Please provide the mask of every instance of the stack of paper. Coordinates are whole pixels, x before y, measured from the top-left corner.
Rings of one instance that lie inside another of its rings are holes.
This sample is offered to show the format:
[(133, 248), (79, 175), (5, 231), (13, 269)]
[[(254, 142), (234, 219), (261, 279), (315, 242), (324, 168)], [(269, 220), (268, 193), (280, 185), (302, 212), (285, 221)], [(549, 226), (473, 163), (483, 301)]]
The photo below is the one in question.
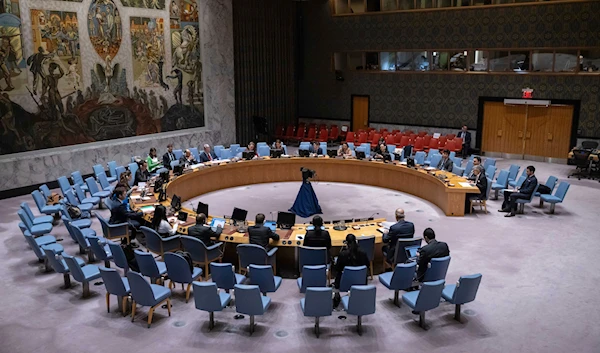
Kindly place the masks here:
[(470, 183), (466, 182), (459, 182), (459, 185), (462, 187), (472, 187), (472, 185)]

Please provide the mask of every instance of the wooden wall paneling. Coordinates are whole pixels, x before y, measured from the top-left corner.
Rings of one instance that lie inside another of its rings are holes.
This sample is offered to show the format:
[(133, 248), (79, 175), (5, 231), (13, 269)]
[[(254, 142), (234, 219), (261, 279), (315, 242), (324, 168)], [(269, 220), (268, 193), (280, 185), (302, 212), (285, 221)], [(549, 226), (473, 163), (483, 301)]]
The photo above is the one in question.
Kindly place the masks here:
[(525, 149), (524, 154), (527, 156), (548, 156), (550, 144), (547, 139), (547, 130), (551, 128), (550, 115), (551, 108), (543, 106), (529, 106), (527, 109), (527, 126), (525, 134)]
[(484, 110), (483, 125), (481, 149), (485, 152), (501, 152), (502, 150), (503, 136), (505, 135), (504, 126), (505, 105), (501, 102), (484, 102)]
[(549, 146), (546, 155), (553, 158), (565, 158), (572, 147), (570, 143), (573, 119), (574, 107), (571, 105), (553, 105), (549, 108), (550, 112), (549, 117), (551, 122), (546, 132), (546, 138)]
[(517, 106), (505, 105), (505, 110), (503, 128), (503, 142), (501, 151), (505, 153), (523, 155), (523, 144), (525, 136), (526, 122), (526, 113), (527, 107), (520, 105)]

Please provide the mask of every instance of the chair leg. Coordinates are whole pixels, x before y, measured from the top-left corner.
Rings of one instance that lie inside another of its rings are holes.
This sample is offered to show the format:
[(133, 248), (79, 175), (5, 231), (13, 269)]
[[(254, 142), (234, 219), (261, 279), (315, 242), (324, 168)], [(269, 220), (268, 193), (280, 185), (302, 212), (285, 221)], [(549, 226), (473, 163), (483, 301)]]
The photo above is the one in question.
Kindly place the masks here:
[(148, 314), (148, 318), (147, 327), (149, 328), (151, 327), (152, 319), (155, 308), (156, 307), (151, 307)]
[(83, 292), (82, 297), (85, 298), (89, 297), (90, 296), (89, 283), (90, 282), (86, 281), (84, 282), (83, 283)]
[(67, 289), (71, 287), (70, 274), (68, 273), (64, 273), (63, 275), (64, 283), (64, 287), (63, 285), (62, 289)]
[(495, 200), (498, 200), (499, 196), (499, 190), (496, 189), (495, 192)]
[(488, 213), (487, 208), (487, 203), (484, 199), (482, 202), (483, 202), (484, 209), (486, 214)]
[(136, 303), (132, 298), (132, 306), (131, 317), (132, 317), (131, 321), (134, 322), (134, 320), (136, 309)]
[(394, 305), (398, 306), (399, 307), (401, 306), (399, 300), (399, 290), (395, 290), (394, 293)]
[(540, 198), (540, 200), (539, 207), (543, 207), (543, 199)]
[(190, 283), (187, 285), (186, 294), (186, 303), (188, 303), (189, 299), (192, 286), (192, 283)]
[(110, 268), (110, 261), (108, 260), (104, 260), (104, 265), (106, 268)]
[(209, 331), (213, 329), (214, 327), (214, 312), (210, 312), (209, 315)]
[(374, 272), (373, 267), (373, 261), (371, 261), (370, 264), (370, 275), (372, 281), (373, 279), (373, 275), (374, 274), (373, 270)]
[(203, 274), (205, 279), (208, 280), (209, 276), (209, 263), (208, 260), (205, 264), (204, 269), (204, 274)]
[(168, 287), (171, 291), (174, 287), (175, 286), (173, 281), (171, 280), (168, 285)]
[(52, 269), (47, 258), (46, 258), (43, 260), (44, 264), (44, 272), (50, 272)]
[(250, 335), (252, 335), (254, 331), (254, 315), (251, 315), (250, 318)]
[(551, 203), (550, 210), (550, 214), (554, 214), (555, 210), (555, 203)]
[(86, 252), (87, 252), (88, 262), (89, 263), (94, 263), (96, 260), (94, 254), (91, 249), (92, 248), (88, 248)]
[(357, 329), (359, 336), (362, 336), (362, 317), (360, 316), (358, 316)]
[(317, 338), (319, 338), (320, 334), (319, 319), (319, 317), (315, 317), (315, 333)]
[(455, 312), (454, 319), (460, 322), (461, 320), (461, 305), (459, 304), (458, 303), (455, 307)]
[(469, 211), (471, 215), (473, 212), (473, 202), (471, 199), (470, 204), (470, 206)]
[(127, 311), (127, 306), (128, 298), (127, 296), (123, 296), (121, 300), (121, 307), (123, 316), (125, 316)]
[(171, 302), (170, 298), (167, 298), (166, 302), (167, 301), (168, 316), (171, 316)]
[(107, 312), (110, 313), (110, 295), (107, 291), (106, 296)]
[(419, 326), (424, 329), (425, 329), (425, 311), (421, 311), (420, 313), (419, 311)]

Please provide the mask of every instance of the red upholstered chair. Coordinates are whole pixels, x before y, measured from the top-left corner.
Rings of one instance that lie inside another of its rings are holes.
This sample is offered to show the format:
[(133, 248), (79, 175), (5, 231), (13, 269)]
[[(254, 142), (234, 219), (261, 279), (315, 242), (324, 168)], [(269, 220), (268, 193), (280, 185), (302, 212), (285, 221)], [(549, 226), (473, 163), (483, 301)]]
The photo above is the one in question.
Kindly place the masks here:
[(381, 134), (377, 133), (374, 133), (372, 138), (371, 141), (371, 148), (373, 148), (377, 146), (379, 142), (380, 137), (381, 139)]
[(305, 131), (306, 129), (306, 124), (304, 123), (299, 123), (297, 129), (297, 130), (300, 129)]
[(335, 141), (338, 139), (339, 135), (339, 130), (337, 125), (332, 125), (329, 132), (329, 138), (328, 136), (329, 141)]
[(305, 131), (304, 129), (304, 125), (299, 125), (297, 130), (296, 131), (295, 136), (290, 140), (298, 141), (302, 141), (304, 138)]
[(320, 124), (319, 126), (319, 130), (326, 129), (327, 131), (327, 125), (325, 124)]
[(409, 135), (411, 140), (414, 142), (416, 139), (416, 138), (418, 135), (414, 133), (412, 133)]
[(346, 140), (344, 141), (354, 143), (356, 138), (354, 132), (348, 131), (346, 134)]
[(314, 126), (312, 127), (309, 126), (308, 132), (306, 137), (302, 140), (305, 141), (314, 141), (316, 138), (316, 129)]
[(408, 145), (409, 143), (409, 136), (403, 135), (401, 138), (400, 143), (400, 147), (404, 147)]
[(392, 145), (396, 144), (395, 137), (393, 134), (389, 134), (385, 137), (385, 141), (387, 145)]
[(386, 128), (381, 128), (380, 130), (380, 134), (382, 135), (385, 133), (383, 132), (388, 132), (388, 129)]
[(456, 136), (455, 134), (448, 134), (447, 137), (449, 140), (453, 140)]
[(424, 138), (424, 144), (428, 149), (430, 142), (432, 138), (432, 136), (430, 135), (426, 135), (422, 138)]
[(404, 135), (400, 132), (396, 134), (394, 138), (394, 144), (399, 145), (401, 144), (401, 140)]
[(446, 144), (444, 149), (446, 149), (450, 151), (455, 151), (455, 141), (453, 140), (447, 140)]
[(439, 140), (435, 138), (431, 138), (430, 143), (428, 145), (429, 149), (438, 149), (439, 147)]
[(400, 130), (396, 129), (395, 128), (392, 132), (392, 134), (396, 134), (400, 132)]
[(308, 128), (308, 129), (313, 128), (315, 128), (316, 131), (316, 123), (309, 123)]
[(278, 125), (275, 130), (275, 135), (277, 139), (283, 139), (285, 131), (285, 129), (283, 125)]
[(456, 137), (458, 138), (453, 139), (455, 145), (455, 149), (453, 151), (457, 152), (461, 152), (462, 150), (463, 140), (464, 139)]
[(375, 135), (375, 130), (369, 130), (368, 133), (368, 141), (371, 141), (373, 138), (374, 133)]
[(367, 142), (367, 137), (368, 137), (366, 132), (362, 132), (358, 134), (358, 139), (357, 144), (359, 145)]
[(441, 146), (445, 146), (446, 145), (446, 141), (448, 140), (447, 136), (440, 136), (438, 140), (439, 140), (439, 144), (440, 148)]
[(409, 135), (413, 134), (413, 131), (411, 130), (406, 130), (405, 132), (404, 130), (404, 135)]
[(427, 133), (426, 131), (420, 131), (418, 134), (419, 137), (423, 137), (428, 134)]
[(348, 125), (342, 125), (340, 130), (341, 132), (341, 133), (345, 134), (350, 131), (350, 129)]
[(421, 137), (417, 137), (414, 144), (414, 149), (412, 149), (416, 152), (417, 151), (423, 151), (424, 149), (424, 139)]
[(328, 138), (328, 133), (327, 129), (324, 128), (320, 130), (318, 140), (320, 142), (327, 142)]
[(383, 131), (381, 134), (381, 135), (384, 139), (387, 138), (388, 135), (392, 135), (387, 131)]
[(371, 127), (369, 127), (368, 129), (369, 133), (371, 131), (377, 130), (375, 128)]

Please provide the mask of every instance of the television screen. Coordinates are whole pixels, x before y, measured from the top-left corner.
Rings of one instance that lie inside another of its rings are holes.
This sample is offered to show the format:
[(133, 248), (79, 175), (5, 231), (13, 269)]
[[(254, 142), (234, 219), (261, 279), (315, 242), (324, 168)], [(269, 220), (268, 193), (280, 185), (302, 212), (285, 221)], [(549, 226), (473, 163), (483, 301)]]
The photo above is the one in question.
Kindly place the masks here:
[(296, 215), (293, 213), (287, 212), (283, 212), (279, 211), (277, 217), (277, 225), (279, 228), (286, 229), (290, 228), (294, 225), (296, 220)]
[(175, 195), (173, 195), (173, 197), (171, 201), (171, 207), (175, 210), (179, 210), (181, 207), (181, 200), (179, 196)]
[(239, 221), (245, 221), (247, 216), (248, 211), (246, 210), (240, 209), (238, 208), (234, 208), (231, 218), (234, 220)]
[(196, 213), (198, 214), (202, 213), (208, 217), (208, 205), (201, 202), (199, 202), (197, 208)]

